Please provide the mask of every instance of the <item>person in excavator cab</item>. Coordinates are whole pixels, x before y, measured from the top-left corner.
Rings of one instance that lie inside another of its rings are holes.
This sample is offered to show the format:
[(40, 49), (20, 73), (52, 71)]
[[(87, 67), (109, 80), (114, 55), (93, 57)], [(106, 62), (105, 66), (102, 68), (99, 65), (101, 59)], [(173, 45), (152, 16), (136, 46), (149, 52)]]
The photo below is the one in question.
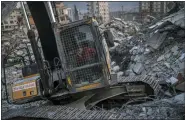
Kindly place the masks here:
[[(94, 63), (96, 60), (96, 52), (95, 48), (91, 47), (90, 46), (88, 43), (88, 41), (84, 41), (86, 42), (81, 42), (80, 46), (77, 52), (77, 66), (79, 67), (84, 65), (88, 65)], [(78, 71), (77, 73), (77, 77), (78, 81), (82, 81), (81, 82), (80, 84), (89, 83), (89, 82), (93, 82), (93, 76), (89, 76), (88, 74), (90, 74), (97, 72), (92, 68), (86, 68), (88, 69), (84, 69), (86, 70), (82, 72), (82, 71)], [(84, 74), (84, 72), (87, 73), (87, 75), (82, 75), (82, 73)]]
[(85, 42), (82, 42), (80, 48), (78, 49), (77, 56), (77, 64), (80, 66), (87, 64), (93, 63), (95, 59), (96, 51), (94, 48), (90, 47), (89, 46), (87, 41), (83, 41)]

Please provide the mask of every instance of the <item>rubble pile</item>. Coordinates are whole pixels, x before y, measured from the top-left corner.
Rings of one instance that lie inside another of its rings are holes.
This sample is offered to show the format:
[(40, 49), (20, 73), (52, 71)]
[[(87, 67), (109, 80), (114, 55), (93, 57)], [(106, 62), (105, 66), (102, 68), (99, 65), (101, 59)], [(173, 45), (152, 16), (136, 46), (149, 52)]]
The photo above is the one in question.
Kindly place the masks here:
[(128, 63), (130, 62), (131, 56), (129, 53), (129, 50), (136, 44), (134, 40), (132, 40), (132, 35), (136, 34), (139, 30), (139, 25), (133, 22), (128, 22), (124, 21), (119, 18), (114, 18), (112, 21), (104, 25), (107, 28), (105, 29), (109, 29), (113, 37), (112, 36), (114, 43), (114, 47), (110, 48), (111, 60), (113, 61), (111, 65), (112, 66), (113, 72), (119, 73), (119, 75), (123, 75), (123, 73), (122, 71), (128, 67)]
[[(136, 33), (136, 35), (132, 36), (130, 35), (132, 34), (126, 34), (131, 36), (124, 36), (120, 39), (118, 36), (120, 31), (115, 29), (115, 27), (115, 25), (117, 25), (121, 28), (125, 28), (125, 24), (121, 27), (120, 23), (126, 23), (124, 21), (122, 22), (119, 21), (119, 25), (116, 21), (110, 21), (116, 23), (112, 23), (114, 26), (110, 25), (110, 29), (114, 29), (115, 30), (113, 34), (117, 34), (117, 36), (115, 35), (119, 40), (119, 44), (118, 44), (110, 49), (111, 58), (112, 62), (111, 65), (113, 74), (114, 73), (118, 73), (118, 77), (120, 75), (128, 76), (133, 75), (139, 75), (144, 74), (154, 76), (159, 78), (167, 82), (173, 81), (177, 81), (177, 76), (180, 72), (182, 75), (184, 71), (185, 51), (185, 30), (183, 26), (177, 26), (173, 21), (169, 21), (169, 19), (166, 19), (168, 20), (163, 22), (159, 21), (162, 23), (155, 23), (158, 25), (153, 25), (153, 27), (149, 27), (147, 32), (145, 33)], [(118, 43), (117, 42), (116, 39), (115, 37), (114, 42)], [(120, 70), (121, 72), (123, 74), (120, 74)]]
[[(148, 27), (143, 31), (137, 31), (134, 35), (126, 33), (127, 36), (118, 37), (120, 30), (114, 28), (115, 26), (110, 27), (109, 29), (114, 29), (113, 34), (115, 37), (114, 41), (116, 45), (110, 49), (111, 58), (112, 62), (111, 63), (112, 73), (117, 73), (119, 79), (122, 76), (128, 76), (147, 75), (156, 77), (158, 79), (161, 86), (162, 95), (158, 95), (162, 98), (168, 98), (176, 95), (183, 101), (179, 104), (173, 101), (173, 98), (169, 99), (165, 99), (157, 100), (156, 99), (152, 102), (142, 104), (132, 105), (127, 105), (123, 104), (124, 108), (114, 108), (109, 112), (114, 112), (123, 114), (126, 119), (171, 119), (173, 118), (178, 119), (182, 119), (182, 116), (184, 116), (184, 107), (185, 103), (184, 99), (184, 95), (177, 95), (178, 94), (185, 90), (184, 88), (185, 82), (185, 78), (184, 74), (185, 70), (185, 25), (185, 15), (182, 10), (172, 15), (168, 16), (160, 21)], [(119, 24), (119, 28), (127, 28), (125, 27), (121, 27), (121, 24)]]
[(185, 108), (184, 101), (185, 103), (184, 99), (185, 95), (184, 93), (179, 95), (178, 95), (172, 98), (168, 99), (155, 100), (151, 102), (147, 102), (142, 104), (134, 105), (126, 105), (124, 104), (122, 108), (114, 108), (109, 111), (122, 114), (125, 118), (126, 119), (183, 119), (184, 113), (184, 106)]
[(20, 110), (22, 108), (27, 108), (31, 107), (40, 106), (47, 103), (49, 101), (42, 100), (29, 103), (18, 105), (13, 104), (9, 104), (6, 100), (2, 100), (2, 104), (1, 102), (2, 106), (2, 110), (1, 108), (2, 112), (2, 113), (7, 111), (11, 109), (14, 110), (19, 109)]
[[(170, 16), (173, 17), (176, 15), (171, 15), (151, 26), (144, 32), (142, 34), (139, 28), (139, 24), (135, 22), (127, 22), (119, 18), (115, 18), (107, 24), (104, 24), (105, 29), (109, 29), (113, 37), (114, 46), (109, 49), (111, 56), (111, 65), (112, 73), (117, 73), (118, 77), (125, 76), (135, 76), (143, 74), (157, 77), (160, 83), (169, 83), (173, 85), (179, 82), (181, 83), (184, 82), (185, 60), (185, 28), (183, 23), (182, 25), (182, 19), (180, 16), (180, 23), (177, 18), (170, 20)], [(147, 102), (142, 104), (133, 105), (123, 104), (123, 108), (114, 108), (109, 111), (111, 112), (121, 113), (127, 119), (165, 119), (173, 118), (177, 119), (181, 119), (184, 115), (183, 111), (184, 107), (184, 94), (181, 94), (169, 99), (155, 99), (151, 102)], [(18, 80), (22, 78), (20, 69), (22, 65), (18, 65), (6, 69), (6, 77), (8, 84)], [(47, 103), (47, 101), (39, 101), (21, 105), (15, 105), (9, 104), (3, 100), (2, 103), (2, 108), (3, 112), (9, 109), (18, 108), (26, 108), (32, 106), (38, 106)], [(4, 95), (5, 93), (4, 86), (2, 90)]]
[(20, 64), (16, 64), (18, 65), (11, 66), (6, 68), (5, 70), (7, 83), (12, 83), (17, 81), (23, 78), (22, 76), (22, 72), (21, 68), (23, 66)]
[[(120, 39), (122, 36), (122, 38), (126, 37), (130, 35), (134, 35), (135, 33), (139, 31), (139, 25), (138, 23), (129, 21), (127, 22), (119, 18), (114, 18), (113, 20), (108, 23), (107, 22), (104, 26), (109, 29), (111, 29), (112, 32), (116, 38), (120, 36)], [(117, 35), (119, 36), (116, 36)]]

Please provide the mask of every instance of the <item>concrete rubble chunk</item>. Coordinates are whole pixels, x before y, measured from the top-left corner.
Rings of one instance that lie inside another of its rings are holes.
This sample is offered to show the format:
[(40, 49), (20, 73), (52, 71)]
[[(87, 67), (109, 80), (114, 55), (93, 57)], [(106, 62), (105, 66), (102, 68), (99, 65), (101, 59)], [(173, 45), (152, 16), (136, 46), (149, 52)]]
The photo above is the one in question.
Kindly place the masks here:
[(178, 53), (178, 48), (179, 50), (178, 46), (174, 46), (171, 50), (173, 53), (173, 55), (177, 55)]
[(185, 65), (185, 61), (182, 61), (182, 62), (178, 60), (177, 62), (179, 70), (183, 70)]
[(165, 59), (164, 55), (161, 55), (157, 60), (158, 62)]
[(152, 113), (153, 113), (151, 108), (148, 108), (147, 115), (152, 115)]
[(172, 84), (173, 85), (177, 83), (178, 81), (178, 79), (174, 77), (170, 77), (172, 78), (167, 79), (167, 82)]
[(184, 91), (185, 93), (185, 82), (181, 82), (183, 83), (178, 84), (176, 87), (177, 90)]
[(172, 97), (172, 95), (169, 91), (168, 89), (167, 92), (166, 90), (164, 94), (169, 97)]
[(179, 59), (179, 60), (183, 61), (185, 57), (185, 53), (182, 53)]
[(147, 44), (153, 48), (156, 49), (158, 49), (165, 39), (166, 39), (168, 32), (165, 32), (161, 33), (157, 32), (156, 34), (155, 32), (153, 36), (152, 34), (152, 37), (147, 40)]
[(185, 30), (179, 30), (177, 33), (177, 35), (181, 37), (185, 37)]
[(170, 58), (171, 54), (171, 52), (166, 54), (165, 55), (166, 60), (167, 59)]
[(181, 93), (181, 94), (174, 96), (176, 97), (170, 98), (171, 102), (175, 103), (176, 104), (184, 104), (185, 102), (185, 93)]
[(146, 48), (145, 49), (144, 54), (146, 54), (150, 53), (150, 49)]
[(116, 72), (117, 72), (121, 69), (120, 68), (119, 66), (115, 66), (114, 68), (113, 66), (113, 71)]
[(141, 74), (141, 72), (142, 72), (144, 68), (143, 69), (143, 64), (141, 63), (136, 63), (134, 66), (133, 70), (132, 68), (133, 72), (135, 72), (137, 74)]
[(132, 70), (126, 70), (125, 72), (125, 76), (129, 76), (132, 72), (133, 74)]
[(124, 73), (121, 71), (120, 70), (117, 74), (118, 77), (122, 76)]
[(114, 61), (112, 61), (111, 64), (112, 67), (116, 65), (116, 62)]
[(170, 64), (166, 62), (164, 63), (168, 69), (169, 67), (170, 69)]

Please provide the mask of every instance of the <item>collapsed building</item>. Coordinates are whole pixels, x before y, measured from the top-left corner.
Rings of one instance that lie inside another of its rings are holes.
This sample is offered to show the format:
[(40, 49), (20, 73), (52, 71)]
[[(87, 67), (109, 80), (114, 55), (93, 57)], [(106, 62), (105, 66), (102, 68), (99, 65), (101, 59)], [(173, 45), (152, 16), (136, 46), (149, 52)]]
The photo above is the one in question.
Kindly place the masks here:
[[(181, 9), (181, 10), (162, 19), (154, 23), (149, 26), (139, 27), (139, 24), (130, 24), (118, 18), (116, 18), (106, 25), (107, 29), (110, 29), (112, 38), (113, 38), (115, 46), (110, 49), (111, 58), (112, 62), (111, 61), (112, 72), (117, 74), (119, 78), (126, 76), (134, 76), (145, 75), (152, 76), (158, 78), (161, 88), (159, 96), (163, 98), (166, 97), (171, 97), (181, 93), (185, 91), (184, 87), (185, 83), (185, 21), (185, 15), (184, 13), (185, 9)], [(170, 115), (177, 116), (173, 118), (178, 118), (176, 113), (172, 114), (166, 111), (171, 111), (175, 110), (177, 113), (178, 106), (172, 103), (177, 109), (166, 110), (160, 108), (159, 106), (163, 106), (163, 102), (158, 104), (159, 109), (158, 110), (151, 106), (159, 100), (155, 99), (153, 103), (145, 103), (150, 104), (150, 108), (145, 108), (143, 104), (135, 105), (131, 105), (132, 110), (127, 106), (122, 109), (121, 110), (125, 115), (127, 119), (141, 118), (156, 119), (163, 118), (167, 119)], [(181, 105), (180, 109), (183, 109), (184, 103), (184, 99), (182, 96), (181, 100), (183, 101)], [(111, 110), (115, 112), (121, 111), (120, 108), (116, 108)], [(167, 113), (159, 113), (162, 109)], [(139, 109), (147, 113), (138, 112)], [(136, 28), (143, 28), (139, 29)]]
[[(185, 47), (185, 28), (184, 23), (185, 19), (184, 14), (184, 8), (178, 12), (171, 15), (165, 18), (153, 25), (148, 28), (147, 30), (139, 32), (135, 24), (135, 27), (129, 26), (128, 30), (124, 32), (121, 32), (121, 27), (126, 29), (125, 25), (127, 24), (124, 21), (122, 22), (116, 18), (115, 20), (110, 22), (109, 28), (112, 33), (114, 40), (115, 46), (110, 49), (110, 51), (112, 62), (111, 64), (113, 72), (118, 73), (118, 77), (121, 76), (130, 76), (135, 75), (135, 76), (143, 74), (147, 75), (154, 76), (161, 79), (161, 83), (165, 82), (174, 84), (180, 79), (176, 78), (179, 76), (184, 77), (184, 73)], [(136, 35), (132, 36), (134, 31), (137, 31)]]
[[(132, 22), (127, 22), (118, 18), (115, 19), (109, 23), (103, 25), (104, 29), (110, 29), (114, 42), (114, 47), (110, 48), (112, 73), (118, 73), (118, 78), (124, 76), (128, 76), (147, 75), (156, 77), (160, 79), (161, 86), (164, 85), (163, 90), (168, 97), (176, 95), (176, 91), (170, 92), (168, 86), (175, 85), (176, 89), (179, 89), (179, 91), (184, 91), (182, 83), (184, 84), (184, 70), (185, 52), (184, 48), (185, 42), (185, 28), (183, 23), (184, 17), (183, 10), (179, 11), (179, 12), (169, 16), (142, 31), (139, 29), (140, 25), (136, 23)], [(118, 113), (122, 114), (126, 120), (127, 119), (140, 118), (157, 119), (164, 118), (162, 119), (171, 118), (179, 118), (183, 116), (182, 109), (184, 107), (184, 103), (183, 99), (184, 93), (180, 97), (181, 103), (176, 104), (176, 102), (169, 102), (173, 99), (158, 100), (161, 98), (156, 97), (152, 102), (136, 105), (127, 105), (130, 103), (123, 104), (123, 108), (117, 108), (112, 109), (108, 112)], [(7, 106), (12, 108), (34, 106), (41, 104), (40, 102), (36, 102), (21, 106)], [(104, 111), (104, 109), (100, 109), (98, 110)], [(181, 88), (176, 86), (181, 85)]]

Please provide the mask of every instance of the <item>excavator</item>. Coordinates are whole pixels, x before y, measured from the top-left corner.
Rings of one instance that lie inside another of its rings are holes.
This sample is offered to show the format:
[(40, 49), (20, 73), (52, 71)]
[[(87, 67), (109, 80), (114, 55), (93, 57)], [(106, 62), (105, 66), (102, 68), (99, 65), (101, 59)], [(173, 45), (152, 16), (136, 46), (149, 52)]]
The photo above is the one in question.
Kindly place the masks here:
[[(28, 109), (26, 113), (21, 110), (23, 112), (17, 112), (15, 111), (10, 114), (7, 112), (3, 114), (3, 119), (15, 118), (19, 119), (23, 117), (29, 118), (62, 119), (69, 113), (61, 113), (60, 109), (69, 112), (73, 111), (73, 114), (85, 115), (85, 113), (79, 113), (76, 111), (85, 110), (83, 111), (90, 110), (95, 106), (100, 106), (104, 105), (108, 110), (112, 106), (119, 106), (114, 101), (122, 102), (133, 98), (157, 94), (159, 90), (159, 85), (156, 78), (148, 76), (134, 76), (117, 78), (117, 75), (111, 73), (109, 48), (114, 45), (108, 30), (102, 33), (100, 31), (97, 20), (89, 18), (62, 25), (59, 24), (57, 18), (56, 10), (52, 2), (38, 2), (28, 1), (27, 4), (32, 16), (39, 35), (40, 41), (42, 48), (42, 54), (39, 50), (36, 40), (35, 34), (30, 25), (25, 7), (25, 3), (21, 2), (22, 7), (28, 30), (28, 37), (30, 41), (36, 62), (25, 66), (22, 69), (23, 79), (13, 83), (11, 87), (11, 104), (22, 104), (29, 103), (40, 100), (49, 100), (53, 105), (45, 105)], [(49, 111), (55, 111), (55, 118), (51, 118), (45, 115)], [(13, 9), (7, 8), (5, 3), (4, 9), (9, 12)], [(43, 112), (39, 114), (37, 112), (39, 108)], [(72, 114), (67, 117), (74, 117)]]

